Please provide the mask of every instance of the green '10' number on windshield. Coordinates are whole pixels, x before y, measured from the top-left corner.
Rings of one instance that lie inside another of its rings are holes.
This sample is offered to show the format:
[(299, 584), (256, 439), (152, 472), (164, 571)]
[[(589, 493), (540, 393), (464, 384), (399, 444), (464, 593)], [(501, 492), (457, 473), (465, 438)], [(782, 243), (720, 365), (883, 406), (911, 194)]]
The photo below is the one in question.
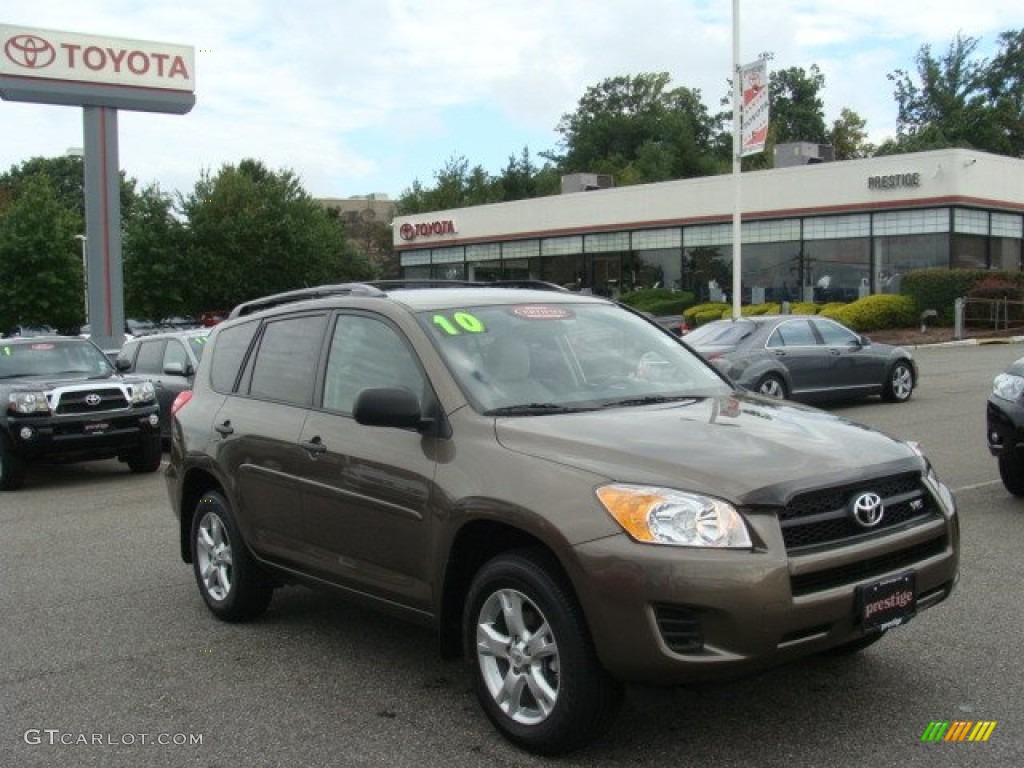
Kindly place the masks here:
[(441, 315), (434, 315), (432, 319), (434, 323), (447, 335), (458, 335), (463, 332), (472, 333), (481, 333), (485, 331), (485, 327), (482, 321), (473, 314), (464, 312), (455, 312), (451, 318)]

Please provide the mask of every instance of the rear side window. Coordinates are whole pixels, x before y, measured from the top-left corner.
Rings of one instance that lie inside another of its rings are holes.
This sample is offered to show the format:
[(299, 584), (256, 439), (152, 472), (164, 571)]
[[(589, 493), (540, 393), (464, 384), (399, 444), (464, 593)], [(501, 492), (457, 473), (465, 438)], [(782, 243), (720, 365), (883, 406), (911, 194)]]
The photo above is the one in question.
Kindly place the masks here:
[(804, 318), (785, 322), (778, 326), (768, 343), (767, 347), (799, 347), (816, 346), (817, 341), (809, 324)]
[(247, 322), (221, 330), (212, 353), (210, 380), (212, 388), (217, 392), (228, 394), (233, 391), (243, 362), (259, 324), (255, 322)]
[(275, 320), (267, 323), (260, 341), (253, 370), (249, 393), (254, 396), (280, 401), (300, 406), (311, 406), (313, 391), (326, 322), (326, 315), (309, 315)]

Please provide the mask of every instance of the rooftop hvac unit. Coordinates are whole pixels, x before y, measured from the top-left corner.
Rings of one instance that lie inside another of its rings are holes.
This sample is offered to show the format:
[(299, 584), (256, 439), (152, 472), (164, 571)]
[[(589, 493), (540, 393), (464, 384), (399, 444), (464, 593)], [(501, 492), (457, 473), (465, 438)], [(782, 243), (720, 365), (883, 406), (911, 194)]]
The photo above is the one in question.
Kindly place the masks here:
[(774, 152), (774, 166), (777, 168), (797, 166), (830, 162), (834, 161), (834, 151), (832, 146), (828, 144), (820, 144), (809, 142), (794, 142), (776, 145)]
[(562, 194), (612, 188), (614, 184), (613, 176), (609, 174), (579, 173), (561, 176), (561, 190)]

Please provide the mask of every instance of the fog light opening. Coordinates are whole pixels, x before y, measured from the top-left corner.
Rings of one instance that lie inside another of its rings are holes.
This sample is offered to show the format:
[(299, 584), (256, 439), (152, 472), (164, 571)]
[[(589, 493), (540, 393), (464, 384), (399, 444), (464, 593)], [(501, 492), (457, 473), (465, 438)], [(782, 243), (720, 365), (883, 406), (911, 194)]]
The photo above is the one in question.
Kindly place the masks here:
[(28, 426), (24, 426), (20, 428), (19, 434), (20, 438), (25, 441), (30, 441), (34, 439), (36, 432), (32, 427)]
[(149, 415), (148, 420), (151, 427), (157, 427), (159, 423), (159, 419), (158, 415), (154, 413)]

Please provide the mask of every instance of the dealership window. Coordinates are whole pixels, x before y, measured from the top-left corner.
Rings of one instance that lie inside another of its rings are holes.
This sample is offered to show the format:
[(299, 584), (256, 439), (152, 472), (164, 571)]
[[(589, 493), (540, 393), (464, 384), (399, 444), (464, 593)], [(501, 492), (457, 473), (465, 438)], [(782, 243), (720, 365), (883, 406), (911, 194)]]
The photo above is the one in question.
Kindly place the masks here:
[(637, 251), (676, 249), (677, 253), (682, 247), (682, 228), (675, 227), (662, 229), (636, 231), (631, 234), (631, 247)]
[[(812, 278), (810, 264), (801, 250), (799, 241), (744, 244), (742, 251), (742, 300), (747, 303), (754, 299), (768, 301), (798, 301), (803, 295), (802, 287)], [(723, 287), (727, 292), (731, 289), (731, 283)]]
[(844, 239), (808, 240), (804, 242), (804, 254), (813, 268), (814, 299), (821, 302), (838, 301), (849, 302), (860, 297), (862, 285), (865, 289), (870, 285), (871, 267), (871, 240), (865, 236)]
[(949, 253), (950, 244), (948, 234), (924, 234), (878, 237), (874, 241), (876, 276), (875, 293), (899, 293), (901, 288), (902, 275), (911, 270), (931, 268), (948, 268), (950, 260)]
[(460, 246), (451, 248), (433, 249), (431, 256), (431, 277), (435, 279), (452, 280), (465, 280), (465, 249)]
[(581, 254), (583, 251), (583, 238), (579, 236), (548, 238), (541, 241), (540, 248), (541, 255), (546, 257), (553, 256)]
[(1013, 270), (1020, 270), (1022, 266), (1022, 244), (1024, 236), (1024, 219), (1021, 215), (1013, 214), (992, 213), (991, 218), (991, 266), (996, 269)]
[(649, 288), (657, 285), (662, 288), (677, 289), (682, 289), (682, 265), (683, 257), (680, 248), (666, 248), (634, 251), (629, 259), (631, 271), (637, 273), (633, 277), (633, 283), (638, 287)]
[(629, 249), (629, 232), (616, 232), (614, 233), (605, 233), (589, 234), (584, 237), (584, 248), (586, 253), (599, 253), (622, 252)]
[(429, 250), (418, 250), (404, 253), (400, 255), (400, 264), (403, 268), (429, 265), (431, 257)]

